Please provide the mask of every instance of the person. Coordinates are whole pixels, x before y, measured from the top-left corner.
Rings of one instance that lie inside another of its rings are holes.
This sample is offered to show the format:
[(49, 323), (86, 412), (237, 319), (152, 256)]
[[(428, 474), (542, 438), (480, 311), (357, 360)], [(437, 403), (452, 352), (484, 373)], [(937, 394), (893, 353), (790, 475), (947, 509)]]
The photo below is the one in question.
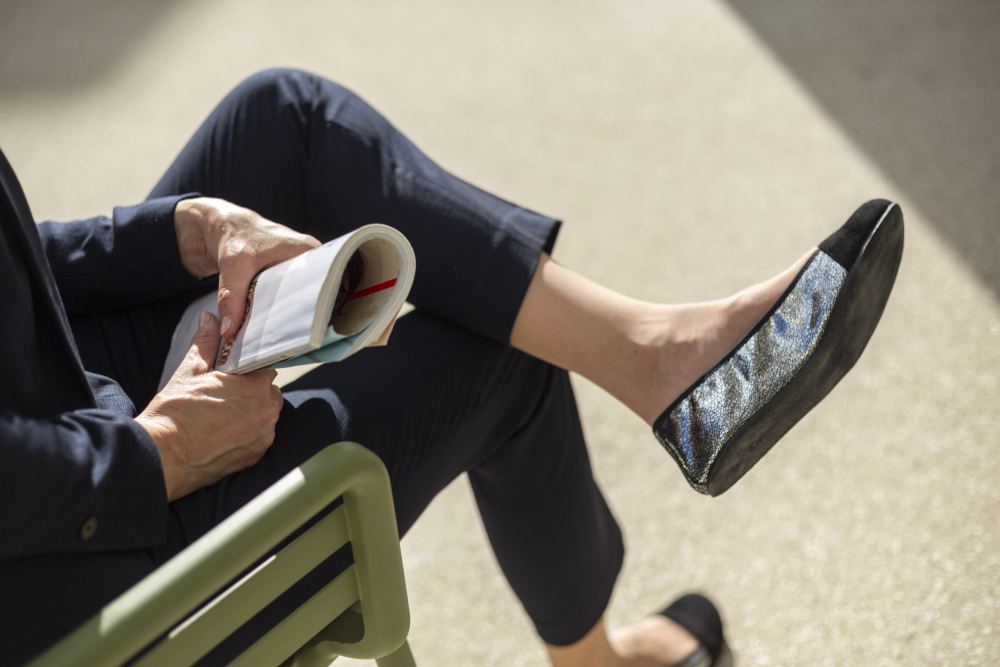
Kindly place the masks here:
[[(400, 533), (404, 535), (438, 492), (465, 472), (500, 566), (543, 642), (553, 665), (718, 665), (727, 651), (718, 610), (706, 598), (690, 593), (657, 614), (609, 634), (602, 622), (624, 555), (621, 533), (593, 477), (568, 371), (578, 372), (600, 385), (652, 426), (695, 487), (711, 492), (734, 482), (763, 452), (733, 458), (718, 475), (697, 456), (722, 459), (738, 436), (701, 444), (670, 429), (672, 411), (706, 396), (705, 379), (742, 360), (737, 353), (783, 316), (781, 332), (796, 327), (785, 311), (805, 290), (844, 289), (839, 282), (808, 277), (823, 252), (812, 249), (778, 275), (722, 300), (668, 305), (637, 301), (596, 284), (550, 259), (561, 221), (512, 204), (459, 179), (434, 163), (356, 94), (319, 76), (297, 70), (267, 70), (240, 84), (214, 109), (141, 205), (115, 208), (113, 216), (35, 225), (12, 170), (1, 158), (0, 296), (9, 313), (0, 336), (0, 527), (0, 604), (6, 659), (19, 663), (40, 652), (331, 441), (351, 439), (375, 451), (389, 470)], [(219, 338), (239, 330), (248, 283), (258, 271), (371, 221), (393, 225), (410, 238), (419, 263), (410, 298), (416, 310), (398, 320), (389, 345), (313, 371), (278, 390), (272, 369), (230, 376), (211, 369)], [(183, 363), (161, 391), (156, 388), (175, 325), (190, 301), (216, 290), (221, 320), (206, 314)], [(208, 657), (217, 663), (346, 565), (333, 557)], [(872, 247), (872, 219), (884, 219), (892, 205), (876, 202), (845, 228), (855, 232), (862, 217)], [(826, 242), (828, 255), (844, 254), (843, 234)], [(803, 361), (786, 379), (792, 384), (811, 366)], [(808, 346), (816, 355), (828, 348), (814, 336)], [(817, 318), (837, 325), (837, 310)]]

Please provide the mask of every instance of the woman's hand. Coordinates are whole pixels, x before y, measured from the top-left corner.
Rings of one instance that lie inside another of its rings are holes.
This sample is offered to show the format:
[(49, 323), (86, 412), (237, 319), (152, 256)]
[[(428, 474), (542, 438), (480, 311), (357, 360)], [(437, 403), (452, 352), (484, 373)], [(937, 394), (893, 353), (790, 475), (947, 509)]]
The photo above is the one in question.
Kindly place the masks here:
[(266, 219), (255, 212), (221, 199), (203, 197), (182, 200), (176, 205), (174, 222), (181, 262), (187, 271), (199, 278), (219, 273), (218, 307), (221, 318), (221, 336), (234, 337), (242, 323), (249, 284), (255, 275), (263, 269), (321, 245), (317, 239)]
[(172, 501), (256, 463), (267, 451), (275, 438), (275, 427), (283, 402), (280, 391), (273, 383), (277, 371), (266, 369), (242, 375), (231, 375), (211, 370), (220, 340), (218, 319), (204, 312), (200, 327), (185, 358), (166, 386), (152, 400), (135, 420), (150, 434), (159, 452), (168, 499)]

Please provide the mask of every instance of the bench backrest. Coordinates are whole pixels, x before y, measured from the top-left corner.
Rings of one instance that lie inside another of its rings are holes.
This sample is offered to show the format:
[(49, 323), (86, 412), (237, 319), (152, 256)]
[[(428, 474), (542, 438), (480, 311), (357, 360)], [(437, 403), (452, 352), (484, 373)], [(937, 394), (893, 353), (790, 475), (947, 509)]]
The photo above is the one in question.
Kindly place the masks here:
[[(389, 478), (378, 457), (358, 444), (344, 441), (325, 448), (114, 601), (31, 664), (36, 667), (63, 665), (115, 665), (135, 660), (135, 665), (189, 665), (198, 660), (312, 569), (349, 542), (355, 563), (307, 600), (237, 658), (236, 665), (275, 665), (292, 657), (295, 665), (328, 665), (336, 655), (378, 659), (404, 644), (410, 621)], [(274, 554), (267, 555), (280, 543), (340, 497), (343, 503)]]

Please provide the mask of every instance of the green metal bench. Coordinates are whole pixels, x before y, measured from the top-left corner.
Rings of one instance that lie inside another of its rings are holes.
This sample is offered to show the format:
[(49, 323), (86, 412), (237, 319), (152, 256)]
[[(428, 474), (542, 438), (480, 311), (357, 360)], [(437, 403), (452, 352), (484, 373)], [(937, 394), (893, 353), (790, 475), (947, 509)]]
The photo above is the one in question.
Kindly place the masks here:
[[(414, 661), (406, 640), (409, 616), (395, 517), (387, 472), (378, 457), (358, 444), (344, 441), (325, 448), (100, 611), (97, 615), (31, 663), (33, 667), (136, 664), (144, 667), (192, 665), (313, 568), (349, 541), (355, 562), (241, 654), (232, 664), (254, 666), (288, 664), (300, 667), (327, 666), (338, 656), (376, 660), (380, 667), (414, 667)], [(338, 497), (343, 497), (343, 504), (225, 589), (218, 592)]]

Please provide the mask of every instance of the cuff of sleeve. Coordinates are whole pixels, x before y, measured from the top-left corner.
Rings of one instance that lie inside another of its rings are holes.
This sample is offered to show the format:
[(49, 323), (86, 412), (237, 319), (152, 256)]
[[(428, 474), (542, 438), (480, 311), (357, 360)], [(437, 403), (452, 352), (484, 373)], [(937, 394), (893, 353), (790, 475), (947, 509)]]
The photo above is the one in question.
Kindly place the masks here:
[(122, 247), (143, 249), (143, 253), (137, 253), (131, 258), (132, 266), (127, 268), (149, 275), (157, 275), (157, 281), (174, 289), (178, 286), (197, 286), (199, 279), (191, 275), (182, 265), (177, 243), (174, 220), (175, 207), (180, 200), (201, 196), (198, 192), (155, 198), (137, 205), (115, 208), (113, 215), (115, 227), (115, 243)]
[(115, 423), (108, 426), (118, 432), (109, 438), (114, 442), (114, 455), (105, 460), (111, 465), (104, 472), (108, 477), (95, 503), (81, 520), (78, 537), (80, 551), (103, 551), (161, 546), (165, 541), (168, 516), (168, 503), (159, 453), (151, 436), (133, 419), (116, 414), (111, 420)]

